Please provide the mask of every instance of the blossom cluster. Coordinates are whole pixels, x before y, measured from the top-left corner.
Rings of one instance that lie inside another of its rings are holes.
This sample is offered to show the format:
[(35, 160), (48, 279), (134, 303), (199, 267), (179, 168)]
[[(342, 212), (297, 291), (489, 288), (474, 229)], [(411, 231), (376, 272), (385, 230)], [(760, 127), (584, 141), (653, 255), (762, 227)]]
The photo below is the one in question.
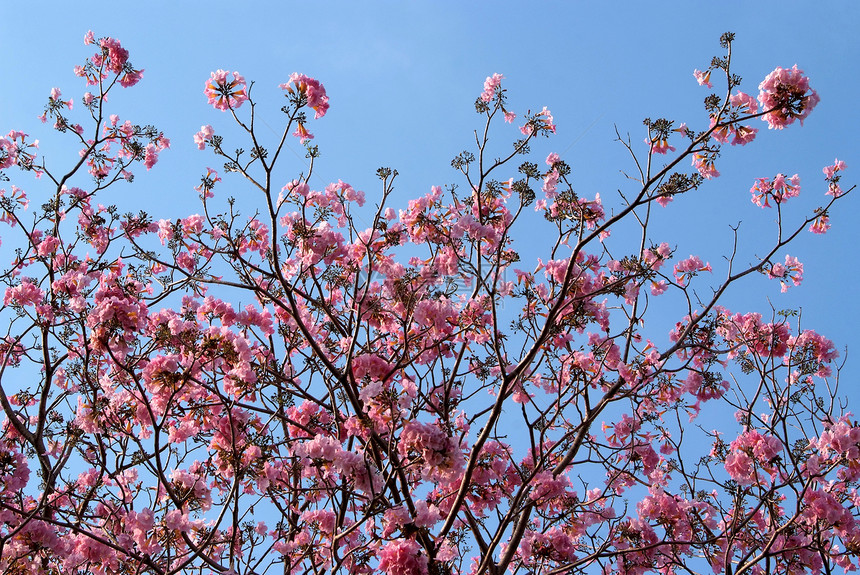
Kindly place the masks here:
[(808, 78), (795, 65), (789, 69), (778, 67), (765, 78), (758, 87), (760, 91), (758, 99), (763, 109), (769, 112), (762, 117), (770, 129), (782, 129), (799, 119), (802, 124), (820, 100), (816, 91), (810, 88)]
[(247, 87), (244, 77), (237, 72), (231, 72), (220, 69), (211, 73), (210, 79), (205, 82), (204, 93), (208, 99), (208, 103), (218, 110), (224, 111), (238, 109), (244, 102), (248, 100)]
[(752, 195), (752, 202), (760, 207), (765, 208), (771, 207), (769, 200), (772, 199), (777, 204), (781, 204), (793, 197), (797, 197), (800, 193), (800, 177), (796, 174), (790, 177), (778, 173), (772, 180), (765, 178), (758, 178), (750, 191)]

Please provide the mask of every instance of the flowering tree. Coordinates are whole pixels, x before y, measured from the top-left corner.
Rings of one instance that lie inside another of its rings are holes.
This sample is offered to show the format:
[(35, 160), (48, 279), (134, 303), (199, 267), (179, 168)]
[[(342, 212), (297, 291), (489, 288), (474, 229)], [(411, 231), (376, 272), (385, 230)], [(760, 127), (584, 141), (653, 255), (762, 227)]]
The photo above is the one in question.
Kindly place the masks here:
[[(488, 78), (474, 106), (486, 127), (476, 133), (476, 148), (453, 159), (465, 192), (435, 188), (398, 211), (387, 205), (397, 171), (382, 167), (377, 204), (363, 208), (366, 195), (341, 180), (317, 191), (309, 185), (317, 152), (309, 126), (328, 111), (329, 99), (320, 81), (295, 73), (283, 84), (285, 127), (279, 138), (266, 144), (258, 131), (251, 87), (239, 73), (219, 70), (204, 85), (209, 102), (242, 129), (249, 152), (231, 149), (213, 126), (203, 126), (193, 140), (222, 164), (229, 177), (209, 168), (198, 187), (202, 213), (172, 221), (122, 213), (98, 201), (141, 162), (149, 170), (170, 143), (161, 132), (112, 114), (106, 96), (142, 80), (119, 41), (86, 35), (96, 53), (74, 71), (88, 86), (77, 107), (54, 88), (42, 117), (76, 144), (81, 153), (61, 170), (36, 155), (37, 142), (16, 129), (0, 140), (0, 165), (5, 183), (15, 168), (37, 176), (53, 190), (30, 207), (24, 183), (6, 184), (0, 193), (5, 242), (17, 248), (15, 261), (2, 273), (4, 335), (0, 344), (0, 406), (0, 565), (5, 573), (389, 573), (677, 572), (790, 573), (856, 569), (860, 552), (860, 429), (837, 400), (834, 343), (801, 327), (792, 314), (733, 313), (719, 304), (728, 287), (760, 273), (789, 286), (801, 283), (803, 266), (784, 249), (808, 230), (823, 234), (835, 205), (848, 193), (840, 185), (843, 161), (824, 168), (823, 207), (791, 220), (785, 204), (800, 192), (799, 176), (766, 175), (752, 183), (752, 202), (777, 213), (775, 240), (750, 264), (730, 254), (725, 279), (712, 279), (712, 295), (702, 300), (693, 289), (712, 275), (710, 265), (654, 235), (649, 215), (715, 179), (721, 146), (751, 143), (762, 120), (778, 131), (806, 118), (819, 99), (800, 70), (778, 68), (761, 82), (757, 98), (742, 92), (731, 68), (731, 34), (721, 38), (726, 53), (695, 77), (708, 88), (717, 75), (726, 89), (705, 99), (707, 122), (697, 127), (647, 119), (645, 144), (625, 142), (635, 166), (635, 185), (611, 206), (573, 191), (568, 164), (554, 153), (542, 165), (528, 160), (530, 143), (556, 131), (548, 109), (518, 117), (509, 107), (499, 73)], [(311, 169), (285, 182), (274, 174), (291, 137), (305, 143)], [(521, 263), (513, 241), (522, 222), (543, 228), (544, 258)], [(502, 121), (521, 126), (509, 155), (490, 159), (489, 129)], [(647, 333), (657, 298), (678, 315), (671, 334)], [(618, 253), (606, 238), (620, 222), (636, 222), (641, 238)], [(250, 218), (221, 189), (254, 195)], [(705, 410), (730, 422), (714, 432), (696, 424)]]

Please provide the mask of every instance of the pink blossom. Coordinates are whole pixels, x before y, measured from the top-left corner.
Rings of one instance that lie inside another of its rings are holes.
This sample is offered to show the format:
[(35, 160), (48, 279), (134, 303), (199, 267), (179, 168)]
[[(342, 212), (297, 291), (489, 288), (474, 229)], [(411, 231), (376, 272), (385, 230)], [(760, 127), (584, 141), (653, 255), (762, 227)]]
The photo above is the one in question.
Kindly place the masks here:
[(290, 77), (290, 82), (279, 85), (279, 87), (293, 94), (296, 90), (306, 98), (308, 106), (315, 110), (315, 119), (321, 118), (325, 115), (329, 108), (329, 100), (324, 87), (318, 80), (298, 73), (293, 73)]
[(835, 197), (842, 196), (843, 192), (838, 182), (842, 176), (838, 173), (845, 170), (845, 162), (836, 159), (833, 165), (825, 167), (823, 170), (828, 184), (828, 190), (825, 194)]
[(729, 100), (731, 105), (737, 108), (739, 112), (750, 114), (755, 114), (758, 109), (757, 103), (754, 97), (739, 91), (731, 96)]
[(757, 467), (771, 474), (775, 473), (774, 463), (783, 451), (783, 444), (777, 437), (770, 435), (762, 435), (756, 431), (748, 431), (741, 434), (736, 440), (731, 443), (731, 450), (726, 459), (725, 467), (730, 476), (741, 485), (746, 486), (763, 479), (754, 471)]
[(769, 199), (773, 198), (776, 204), (780, 204), (785, 202), (789, 198), (798, 196), (800, 192), (799, 176), (796, 174), (787, 179), (785, 175), (781, 174), (777, 174), (772, 181), (765, 178), (759, 178), (751, 189), (752, 198), (752, 202), (763, 208), (770, 207)]
[(672, 250), (667, 242), (662, 242), (660, 245), (646, 250), (643, 254), (643, 260), (645, 264), (649, 266), (652, 270), (657, 271), (661, 268), (666, 259), (667, 259), (671, 256)]
[(119, 80), (120, 85), (125, 88), (131, 87), (139, 83), (143, 76), (144, 70), (131, 70), (125, 73)]
[(118, 40), (108, 37), (98, 41), (104, 53), (107, 53), (107, 68), (115, 74), (119, 74), (123, 69), (128, 60), (129, 54), (127, 50), (123, 48)]
[(823, 172), (828, 180), (832, 180), (836, 175), (839, 171), (844, 171), (845, 167), (845, 162), (837, 159), (834, 162), (834, 164), (823, 168)]
[(857, 460), (860, 456), (860, 427), (852, 423), (849, 418), (846, 416), (841, 418), (836, 422), (828, 426), (814, 443), (821, 453), (822, 457), (828, 457), (833, 453), (846, 457), (852, 460)]
[[(810, 354), (820, 365), (815, 375), (819, 377), (828, 377), (831, 373), (831, 369), (828, 364), (832, 363), (839, 357), (839, 353), (832, 341), (811, 330), (806, 330), (795, 337), (789, 338), (788, 344), (791, 349), (791, 353), (798, 358), (808, 358)], [(785, 359), (792, 361), (791, 356)]]
[(556, 126), (553, 122), (555, 120), (545, 105), (542, 110), (538, 115), (539, 121), (542, 125), (542, 129), (547, 130), (550, 132), (555, 133), (556, 131)]
[(700, 174), (706, 179), (711, 179), (719, 176), (720, 174), (716, 169), (714, 165), (714, 159), (709, 155), (701, 153), (695, 153), (693, 156), (693, 160), (692, 165), (696, 167)]
[(679, 285), (683, 286), (690, 277), (694, 276), (699, 272), (708, 271), (712, 271), (710, 264), (703, 264), (702, 260), (697, 256), (690, 255), (690, 257), (675, 264), (674, 269), (674, 276)]
[(213, 189), (216, 182), (222, 181), (217, 171), (207, 167), (207, 173), (202, 179), (201, 184), (195, 188), (203, 197), (208, 198), (213, 197), (212, 189)]
[(65, 102), (60, 101), (61, 95), (59, 88), (54, 87), (51, 91), (50, 99), (56, 103), (64, 105), (70, 110), (71, 110), (73, 106), (73, 102), (71, 99)]
[(51, 235), (47, 235), (38, 245), (37, 249), (39, 256), (45, 257), (49, 255), (54, 253), (60, 245), (60, 241), (55, 237)]
[(314, 138), (314, 135), (308, 131), (303, 123), (299, 122), (296, 129), (292, 135), (299, 138), (301, 144), (305, 144), (306, 142)]
[(809, 80), (795, 64), (791, 69), (785, 69), (778, 67), (765, 78), (759, 86), (760, 93), (758, 99), (764, 110), (770, 111), (761, 118), (769, 124), (769, 129), (781, 129), (793, 123), (795, 119), (800, 119), (801, 125), (820, 99), (817, 93), (809, 87)]
[(830, 224), (829, 217), (823, 214), (816, 217), (813, 222), (809, 227), (809, 231), (816, 234), (823, 234), (827, 232), (830, 228)]
[(546, 134), (548, 132), (555, 133), (556, 127), (553, 123), (554, 119), (547, 107), (544, 107), (541, 112), (537, 113), (534, 118), (522, 126), (520, 128), (521, 133), (526, 136), (530, 136), (538, 133), (542, 133)]
[(37, 286), (29, 281), (24, 281), (14, 287), (6, 288), (4, 299), (4, 305), (8, 305), (12, 304), (20, 306), (36, 305), (42, 301), (44, 297), (44, 292)]
[(501, 80), (505, 77), (499, 73), (495, 73), (491, 76), (487, 77), (484, 83), (484, 89), (480, 97), (481, 101), (488, 102), (492, 100), (501, 84)]
[(384, 545), (379, 554), (379, 569), (383, 571), (388, 575), (426, 575), (428, 571), (428, 558), (422, 554), (419, 544), (413, 540), (399, 539)]
[(650, 288), (651, 293), (655, 296), (662, 295), (666, 290), (668, 286), (667, 282), (664, 279), (659, 281), (652, 281)]
[(775, 263), (770, 265), (766, 272), (769, 278), (774, 279), (779, 279), (781, 284), (781, 292), (786, 292), (789, 286), (787, 282), (790, 280), (794, 286), (799, 286), (803, 278), (803, 264), (794, 257), (787, 254), (785, 257), (785, 264)]
[(146, 146), (145, 151), (144, 164), (148, 171), (157, 163), (158, 159), (158, 149), (155, 144), (150, 143)]
[(199, 214), (194, 214), (182, 220), (182, 228), (183, 234), (187, 237), (194, 235), (199, 235), (203, 229), (204, 218)]
[[(712, 137), (719, 142), (724, 143), (730, 142), (731, 145), (745, 145), (754, 140), (757, 134), (758, 130), (750, 126), (741, 126), (734, 122), (728, 122), (714, 129), (712, 133)], [(716, 117), (711, 117), (709, 126), (713, 129), (716, 124)]]
[(214, 131), (211, 125), (205, 125), (201, 127), (200, 131), (194, 134), (194, 141), (200, 151), (205, 148), (206, 142), (211, 141), (214, 134)]
[(748, 126), (739, 126), (734, 129), (734, 136), (731, 142), (731, 145), (745, 145), (755, 139), (758, 129)]
[(545, 176), (542, 188), (542, 190), (548, 199), (554, 199), (557, 195), (556, 191), (560, 175), (557, 169), (553, 169)]
[(677, 149), (669, 144), (667, 139), (658, 139), (656, 138), (652, 140), (646, 139), (643, 141), (650, 146), (650, 153), (665, 154), (670, 151), (674, 151)]
[(694, 76), (697, 81), (699, 85), (705, 85), (708, 89), (713, 87), (710, 81), (711, 70), (706, 70), (704, 73), (695, 68), (694, 72)]
[(0, 137), (0, 169), (6, 169), (16, 164), (18, 151), (13, 141)]
[(746, 453), (732, 451), (728, 454), (725, 461), (725, 468), (730, 477), (740, 485), (745, 486), (752, 484), (754, 480), (752, 460)]
[(210, 79), (206, 81), (204, 92), (208, 99), (208, 103), (217, 109), (224, 111), (239, 108), (248, 98), (246, 91), (246, 84), (244, 78), (236, 72), (232, 72), (233, 80), (228, 80), (229, 71), (219, 69), (215, 72), (211, 73)]

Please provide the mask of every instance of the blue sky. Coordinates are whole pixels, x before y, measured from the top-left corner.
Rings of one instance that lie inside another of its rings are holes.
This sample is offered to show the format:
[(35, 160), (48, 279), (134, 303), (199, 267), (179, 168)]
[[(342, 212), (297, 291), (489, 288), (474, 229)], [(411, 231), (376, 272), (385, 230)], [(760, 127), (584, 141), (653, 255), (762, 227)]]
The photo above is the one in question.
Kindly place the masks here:
[[(756, 94), (758, 84), (774, 67), (798, 65), (808, 74), (822, 101), (805, 124), (775, 134), (762, 124), (758, 140), (744, 149), (727, 149), (718, 166), (723, 176), (665, 210), (653, 239), (677, 244), (680, 256), (696, 252), (717, 268), (732, 242), (729, 226), (741, 222), (742, 257), (754, 262), (757, 244), (772, 238), (774, 214), (751, 205), (748, 191), (755, 178), (800, 173), (804, 195), (787, 207), (811, 209), (824, 202), (821, 168), (838, 156), (849, 164), (844, 183), (855, 182), (860, 171), (857, 137), (860, 121), (855, 105), (860, 86), (854, 66), (860, 61), (860, 42), (855, 38), (860, 6), (850, 2), (712, 3), (688, 2), (269, 2), (249, 3), (157, 1), (83, 10), (79, 4), (62, 3), (38, 13), (23, 3), (5, 3), (0, 10), (0, 78), (0, 132), (19, 129), (43, 140), (42, 151), (54, 166), (75, 159), (37, 118), (53, 85), (78, 102), (84, 88), (71, 70), (93, 51), (81, 43), (86, 30), (120, 39), (135, 65), (146, 69), (142, 84), (111, 98), (122, 118), (156, 125), (174, 142), (155, 168), (106, 199), (128, 209), (145, 209), (158, 218), (175, 218), (200, 211), (194, 186), (207, 165), (221, 164), (194, 146), (191, 137), (204, 123), (227, 129), (228, 117), (206, 105), (202, 90), (211, 70), (234, 69), (256, 82), (253, 93), (273, 138), (280, 127), (278, 85), (296, 71), (322, 80), (332, 101), (329, 115), (311, 126), (323, 155), (317, 166), (320, 186), (341, 179), (366, 192), (371, 202), (379, 193), (375, 170), (384, 164), (400, 170), (394, 208), (437, 185), (459, 182), (449, 164), (452, 157), (472, 143), (472, 131), (482, 124), (472, 108), (486, 75), (503, 72), (512, 108), (519, 114), (549, 106), (558, 125), (558, 135), (534, 146), (536, 162), (555, 150), (572, 166), (576, 191), (588, 198), (599, 192), (608, 208), (617, 205), (616, 189), (632, 189), (620, 171), (633, 168), (628, 155), (615, 140), (615, 127), (637, 144), (644, 138), (642, 118), (666, 117), (701, 129), (707, 124), (701, 103), (708, 92), (694, 81), (692, 72), (720, 53), (718, 37), (728, 29), (736, 33), (734, 70), (744, 78), (743, 90)], [(833, 228), (824, 238), (807, 234), (792, 252), (806, 265), (804, 286), (780, 295), (778, 283), (757, 279), (729, 294), (728, 304), (741, 311), (803, 306), (804, 324), (855, 350), (846, 375), (860, 373), (860, 342), (855, 325), (859, 310), (853, 291), (858, 279), (854, 249), (860, 242), (857, 198), (848, 198), (832, 218)], [(282, 170), (285, 182), (304, 168), (298, 144)], [(505, 146), (518, 135), (513, 128), (500, 127), (493, 135)], [(540, 236), (523, 238), (533, 253), (541, 252)], [(17, 183), (36, 194), (39, 183)]]

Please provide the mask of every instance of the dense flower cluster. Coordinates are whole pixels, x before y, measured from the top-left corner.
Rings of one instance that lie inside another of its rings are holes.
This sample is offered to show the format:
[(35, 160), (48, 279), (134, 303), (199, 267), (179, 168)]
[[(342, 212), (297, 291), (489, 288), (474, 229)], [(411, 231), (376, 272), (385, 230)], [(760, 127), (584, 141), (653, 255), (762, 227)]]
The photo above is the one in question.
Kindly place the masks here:
[(809, 80), (795, 64), (790, 70), (778, 67), (765, 78), (759, 86), (760, 92), (758, 98), (763, 110), (769, 111), (763, 118), (771, 129), (782, 129), (799, 119), (801, 124), (820, 100), (817, 92), (809, 87)]

